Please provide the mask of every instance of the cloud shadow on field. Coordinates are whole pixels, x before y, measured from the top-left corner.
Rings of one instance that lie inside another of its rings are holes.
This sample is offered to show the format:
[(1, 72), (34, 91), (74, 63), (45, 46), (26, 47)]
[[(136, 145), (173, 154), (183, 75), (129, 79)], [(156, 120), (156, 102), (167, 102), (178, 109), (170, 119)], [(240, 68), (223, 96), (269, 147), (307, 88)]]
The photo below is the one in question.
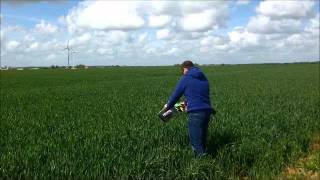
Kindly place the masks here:
[(236, 137), (234, 134), (228, 133), (219, 134), (217, 133), (213, 133), (215, 134), (211, 134), (208, 136), (207, 145), (207, 150), (208, 154), (214, 157), (217, 155), (218, 151), (227, 145), (231, 143), (236, 142)]

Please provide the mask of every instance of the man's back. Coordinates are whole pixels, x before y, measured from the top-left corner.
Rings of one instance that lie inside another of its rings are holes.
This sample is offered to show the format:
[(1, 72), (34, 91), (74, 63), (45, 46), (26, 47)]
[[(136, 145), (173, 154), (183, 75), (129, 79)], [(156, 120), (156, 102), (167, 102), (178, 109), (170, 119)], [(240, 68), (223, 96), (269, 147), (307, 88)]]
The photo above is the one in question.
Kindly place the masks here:
[(212, 110), (211, 106), (209, 92), (209, 83), (206, 77), (201, 71), (199, 68), (193, 67), (189, 69), (189, 70), (185, 76), (185, 80), (187, 84), (186, 87), (184, 94), (187, 100), (188, 106), (188, 112), (190, 112), (200, 110)]
[(196, 67), (191, 67), (188, 71), (180, 80), (177, 86), (168, 103), (169, 108), (172, 107), (175, 102), (184, 94), (185, 97), (187, 101), (187, 110), (188, 112), (192, 112), (201, 110), (205, 110), (212, 111), (209, 94), (209, 84), (207, 79), (200, 69)]

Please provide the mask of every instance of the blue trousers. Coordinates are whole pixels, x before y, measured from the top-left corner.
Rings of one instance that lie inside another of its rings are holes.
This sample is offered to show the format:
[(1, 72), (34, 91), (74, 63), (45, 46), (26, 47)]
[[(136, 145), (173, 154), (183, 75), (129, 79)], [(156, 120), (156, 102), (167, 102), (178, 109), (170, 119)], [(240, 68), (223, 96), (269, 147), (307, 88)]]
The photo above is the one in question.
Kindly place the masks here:
[(208, 130), (208, 124), (210, 120), (210, 118), (211, 112), (203, 111), (198, 111), (196, 112), (189, 112), (188, 115), (188, 125), (189, 133), (190, 143), (194, 152), (196, 155), (200, 155), (206, 153), (206, 145)]

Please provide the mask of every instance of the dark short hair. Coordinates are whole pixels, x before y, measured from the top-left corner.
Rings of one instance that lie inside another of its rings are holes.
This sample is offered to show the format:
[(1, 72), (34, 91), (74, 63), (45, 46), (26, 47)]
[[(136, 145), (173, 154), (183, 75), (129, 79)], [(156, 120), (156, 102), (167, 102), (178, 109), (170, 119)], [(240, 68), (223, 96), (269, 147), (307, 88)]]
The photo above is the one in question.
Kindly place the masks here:
[(187, 68), (188, 69), (192, 67), (194, 67), (194, 65), (192, 61), (188, 60), (185, 61), (181, 64), (182, 68)]

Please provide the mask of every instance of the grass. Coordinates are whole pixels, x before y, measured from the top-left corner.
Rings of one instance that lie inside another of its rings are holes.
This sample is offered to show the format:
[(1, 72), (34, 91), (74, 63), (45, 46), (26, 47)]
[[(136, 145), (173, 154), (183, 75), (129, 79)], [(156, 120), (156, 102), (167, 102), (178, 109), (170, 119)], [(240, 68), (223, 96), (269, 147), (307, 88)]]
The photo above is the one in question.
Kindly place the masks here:
[(320, 177), (320, 136), (316, 135), (312, 141), (311, 145), (308, 152), (306, 153), (295, 162), (294, 162), (289, 166), (286, 169), (280, 176), (280, 179), (308, 179), (313, 180), (311, 179), (318, 180)]
[(262, 179), (276, 178), (286, 165), (296, 160), (303, 153), (308, 151), (313, 134), (320, 131), (319, 64), (290, 64), (288, 65), (249, 65), (202, 67), (211, 84), (211, 99), (217, 110), (217, 116), (210, 122), (208, 141), (209, 158), (194, 159), (188, 140), (186, 114), (182, 114), (165, 125), (157, 118), (157, 113), (168, 99), (180, 75), (180, 69), (176, 67), (119, 67), (99, 69), (73, 70), (56, 69), (52, 70), (1, 71), (0, 172), (0, 179), (34, 179), (67, 178), (103, 179), (108, 178), (148, 178), (181, 179), (189, 178), (208, 179), (239, 179), (243, 178)]

